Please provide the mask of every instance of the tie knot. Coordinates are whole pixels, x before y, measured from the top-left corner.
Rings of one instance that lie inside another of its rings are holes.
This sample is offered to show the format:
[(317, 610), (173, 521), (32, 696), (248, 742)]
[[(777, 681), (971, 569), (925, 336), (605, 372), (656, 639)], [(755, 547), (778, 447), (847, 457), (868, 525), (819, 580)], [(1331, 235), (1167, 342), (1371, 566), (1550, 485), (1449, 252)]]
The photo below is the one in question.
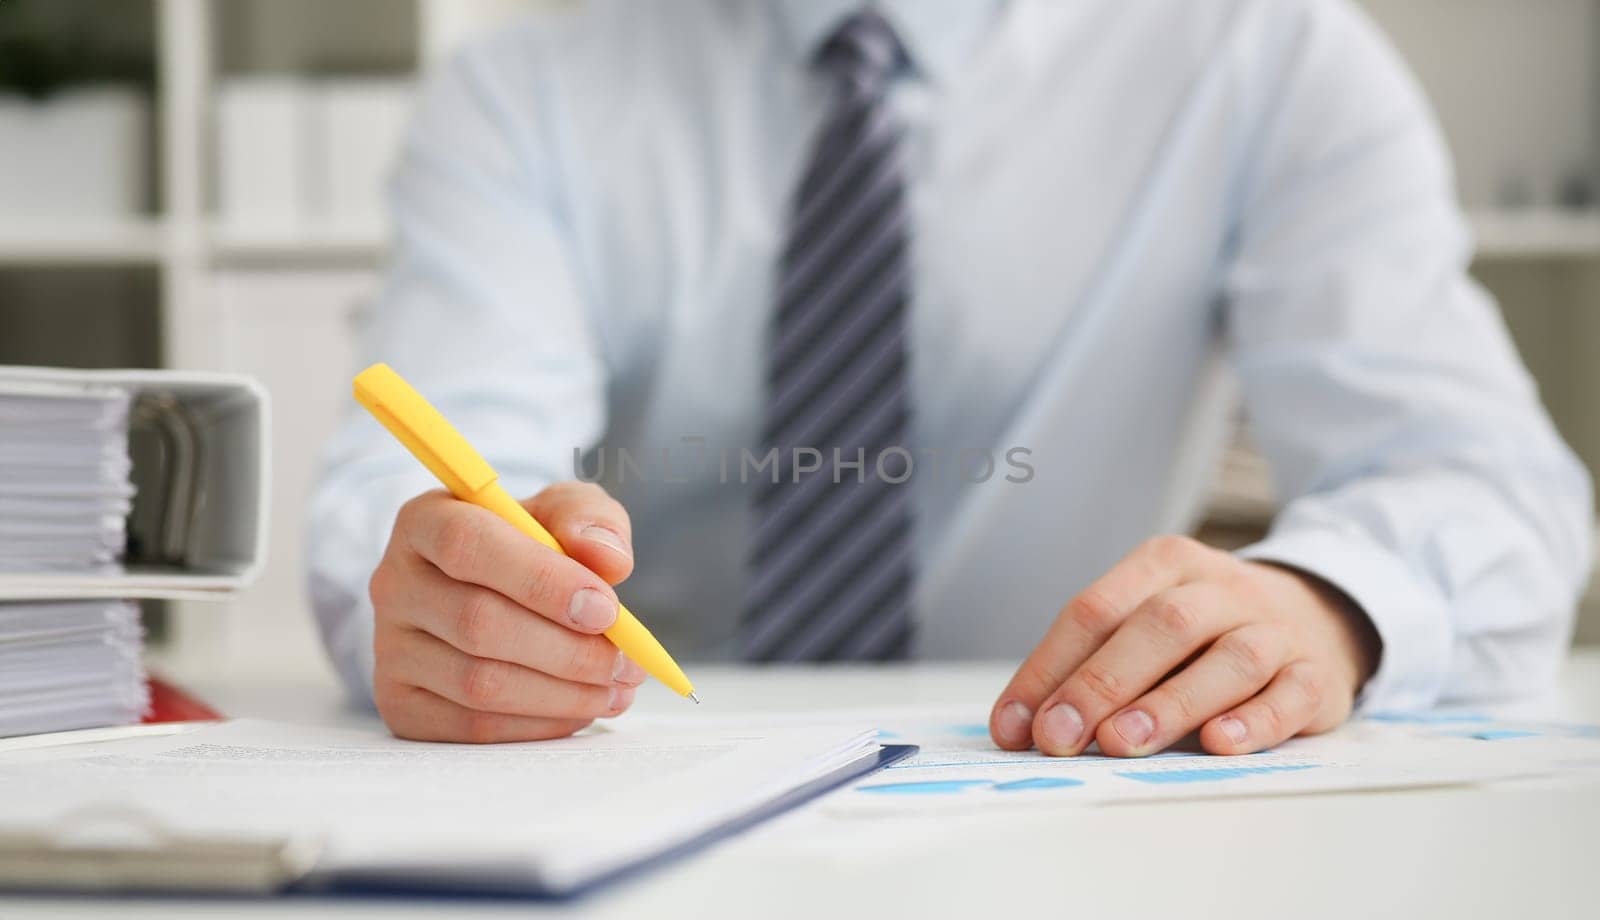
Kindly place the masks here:
[(876, 90), (883, 85), (901, 61), (901, 46), (892, 26), (876, 11), (865, 10), (850, 17), (836, 30), (822, 48), (818, 57), (819, 65), (861, 90)]

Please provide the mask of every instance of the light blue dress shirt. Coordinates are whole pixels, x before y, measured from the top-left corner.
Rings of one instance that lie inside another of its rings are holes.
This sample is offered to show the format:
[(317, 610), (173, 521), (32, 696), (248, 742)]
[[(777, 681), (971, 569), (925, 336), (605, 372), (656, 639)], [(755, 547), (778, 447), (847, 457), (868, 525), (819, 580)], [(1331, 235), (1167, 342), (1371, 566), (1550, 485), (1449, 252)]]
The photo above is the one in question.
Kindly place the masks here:
[[(1419, 89), (1373, 26), (1346, 0), (1014, 0), (1003, 2), (883, 1), (911, 59), (892, 96), (908, 124), (915, 297), (911, 333), (917, 450), (945, 462), (917, 474), (919, 655), (1021, 659), (1071, 596), (1148, 535), (1188, 527), (1219, 442), (1230, 389), (1240, 394), (1284, 504), (1269, 539), (1245, 552), (1319, 573), (1357, 600), (1374, 622), (1385, 646), (1366, 701), (1388, 707), (1541, 690), (1555, 675), (1590, 558), (1591, 484), (1549, 423), (1492, 302), (1465, 274), (1471, 250), (1441, 138)], [(520, 495), (575, 476), (574, 449), (589, 451), (634, 518), (637, 573), (620, 591), (671, 649), (685, 657), (728, 654), (743, 594), (749, 484), (739, 484), (740, 448), (759, 445), (765, 335), (789, 199), (829, 96), (807, 59), (855, 4), (844, 0), (592, 0), (473, 44), (434, 80), (401, 156), (393, 186), (397, 254), (365, 338), (368, 357), (393, 363), (478, 445)], [(337, 434), (309, 520), (312, 595), (331, 654), (355, 691), (370, 692), (372, 619), (365, 587), (401, 502), (435, 484), (372, 420), (353, 410)], [(1033, 475), (1006, 461), (1017, 447)], [(984, 453), (999, 465), (980, 483)]]

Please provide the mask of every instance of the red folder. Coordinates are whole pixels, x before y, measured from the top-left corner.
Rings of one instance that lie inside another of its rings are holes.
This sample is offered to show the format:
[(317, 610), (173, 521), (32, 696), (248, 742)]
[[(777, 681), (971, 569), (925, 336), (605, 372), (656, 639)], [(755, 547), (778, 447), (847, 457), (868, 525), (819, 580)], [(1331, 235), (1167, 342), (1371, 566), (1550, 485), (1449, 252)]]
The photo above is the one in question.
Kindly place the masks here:
[(190, 721), (211, 721), (225, 718), (221, 713), (190, 693), (158, 677), (151, 676), (148, 680), (150, 692), (150, 708), (143, 721), (147, 723)]

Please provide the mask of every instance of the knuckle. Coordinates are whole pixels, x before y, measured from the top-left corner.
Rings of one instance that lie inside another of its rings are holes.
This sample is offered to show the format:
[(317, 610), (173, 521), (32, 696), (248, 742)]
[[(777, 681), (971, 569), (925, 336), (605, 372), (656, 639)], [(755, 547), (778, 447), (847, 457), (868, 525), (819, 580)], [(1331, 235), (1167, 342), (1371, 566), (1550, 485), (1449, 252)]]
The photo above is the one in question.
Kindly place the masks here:
[(1021, 665), (1003, 696), (1011, 697), (1018, 695), (1035, 699), (1042, 699), (1061, 683), (1060, 675), (1052, 675), (1045, 664), (1038, 660), (1039, 656), (1035, 654)]
[(404, 531), (414, 527), (418, 516), (420, 507), (429, 499), (431, 493), (423, 493), (404, 502), (396, 513), (395, 526), (395, 531)]
[(585, 522), (599, 523), (617, 530), (624, 535), (628, 532), (630, 519), (623, 505), (602, 487), (592, 483), (579, 483), (582, 489), (573, 496), (569, 513)]
[(368, 595), (373, 605), (375, 611), (381, 614), (389, 608), (397, 596), (395, 592), (395, 575), (390, 564), (385, 561), (380, 563), (374, 570), (368, 581)]
[(563, 661), (561, 676), (569, 678), (574, 678), (583, 673), (586, 662), (590, 653), (583, 642), (572, 642)]
[(1218, 643), (1235, 675), (1244, 681), (1258, 685), (1268, 677), (1273, 663), (1269, 643), (1263, 638), (1247, 632), (1235, 632), (1225, 635)]
[(457, 647), (470, 654), (479, 655), (487, 653), (494, 644), (494, 624), (495, 604), (493, 594), (486, 590), (477, 590), (469, 593), (457, 614), (456, 627)]
[(519, 588), (519, 600), (528, 608), (538, 610), (548, 608), (554, 601), (560, 591), (560, 587), (563, 580), (554, 560), (544, 560), (529, 567)]
[[(570, 679), (596, 683), (610, 680), (612, 659), (617, 654), (615, 646), (605, 639), (597, 637), (584, 636), (576, 637), (579, 641), (573, 642), (565, 660), (563, 676)], [(607, 650), (612, 654), (608, 657)]]
[[(1211, 580), (1231, 605), (1250, 610), (1260, 610), (1260, 606), (1256, 603), (1261, 597), (1260, 586), (1254, 576), (1249, 572), (1235, 568), (1212, 576)], [(1231, 567), (1235, 564), (1230, 561), (1226, 565)]]
[(1263, 697), (1260, 701), (1260, 721), (1268, 736), (1274, 738), (1280, 738), (1287, 737), (1286, 727), (1288, 723), (1288, 719), (1280, 703), (1268, 697)]
[(391, 534), (392, 538), (400, 535), (413, 533), (425, 527), (425, 523), (430, 513), (429, 508), (435, 505), (445, 493), (441, 490), (429, 490), (407, 500), (397, 511)]
[(597, 507), (608, 507), (616, 503), (602, 487), (595, 483), (580, 481), (569, 481), (551, 485), (539, 497), (549, 503), (551, 515), (555, 517), (565, 517), (577, 514), (589, 514)]
[(1296, 688), (1305, 701), (1309, 711), (1315, 712), (1321, 708), (1324, 695), (1324, 688), (1323, 681), (1313, 668), (1307, 667), (1296, 667), (1291, 669), (1290, 676)]
[(1167, 534), (1151, 538), (1144, 543), (1141, 548), (1143, 552), (1159, 562), (1166, 563), (1176, 563), (1185, 560), (1201, 546), (1198, 542), (1186, 536)]
[(594, 506), (606, 517), (626, 527), (630, 520), (629, 514), (621, 502), (612, 496), (599, 486), (594, 486), (595, 492), (593, 498)]
[(1102, 666), (1091, 664), (1087, 664), (1078, 671), (1072, 681), (1083, 690), (1088, 697), (1107, 707), (1113, 707), (1120, 701), (1122, 692), (1122, 683), (1114, 673)]
[(1165, 706), (1156, 708), (1165, 708), (1175, 713), (1183, 723), (1189, 724), (1210, 713), (1200, 713), (1200, 706), (1195, 687), (1185, 681), (1175, 681), (1160, 691), (1160, 696), (1165, 697)]
[(475, 659), (465, 667), (461, 680), (461, 691), (464, 703), (472, 708), (482, 708), (494, 705), (499, 699), (505, 683), (505, 672), (498, 662), (486, 659)]
[(1067, 616), (1084, 632), (1092, 636), (1099, 636), (1108, 633), (1118, 625), (1120, 618), (1117, 608), (1103, 592), (1093, 587), (1083, 591), (1070, 601), (1067, 610)]
[(579, 480), (566, 480), (551, 484), (540, 494), (554, 498), (567, 499), (580, 497), (598, 492), (603, 493), (602, 489), (595, 483)]
[(449, 515), (442, 521), (436, 534), (434, 562), (448, 574), (455, 575), (468, 571), (479, 551), (482, 539), (482, 528), (478, 518), (472, 514), (459, 513)]
[(1154, 626), (1161, 634), (1176, 642), (1183, 642), (1193, 637), (1199, 629), (1199, 615), (1192, 605), (1177, 599), (1168, 597), (1159, 599), (1151, 609), (1151, 619)]
[(574, 494), (588, 501), (595, 501), (607, 503), (614, 503), (613, 499), (605, 489), (597, 483), (580, 481), (573, 484)]
[(590, 682), (601, 684), (611, 684), (622, 654), (616, 646), (602, 636), (589, 637), (585, 643), (588, 653), (583, 672)]

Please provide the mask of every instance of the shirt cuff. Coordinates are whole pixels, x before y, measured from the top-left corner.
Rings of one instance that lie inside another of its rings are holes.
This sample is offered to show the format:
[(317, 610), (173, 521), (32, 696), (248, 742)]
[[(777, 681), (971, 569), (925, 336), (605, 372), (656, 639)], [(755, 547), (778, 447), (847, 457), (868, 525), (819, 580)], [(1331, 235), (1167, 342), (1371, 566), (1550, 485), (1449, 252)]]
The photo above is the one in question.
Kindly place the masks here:
[(1242, 559), (1283, 564), (1317, 576), (1347, 594), (1370, 619), (1382, 643), (1377, 670), (1358, 695), (1357, 706), (1361, 710), (1389, 709), (1406, 710), (1427, 708), (1437, 703), (1446, 679), (1452, 638), (1446, 599), (1388, 549), (1348, 532), (1317, 528), (1294, 528), (1277, 532), (1236, 554)]

